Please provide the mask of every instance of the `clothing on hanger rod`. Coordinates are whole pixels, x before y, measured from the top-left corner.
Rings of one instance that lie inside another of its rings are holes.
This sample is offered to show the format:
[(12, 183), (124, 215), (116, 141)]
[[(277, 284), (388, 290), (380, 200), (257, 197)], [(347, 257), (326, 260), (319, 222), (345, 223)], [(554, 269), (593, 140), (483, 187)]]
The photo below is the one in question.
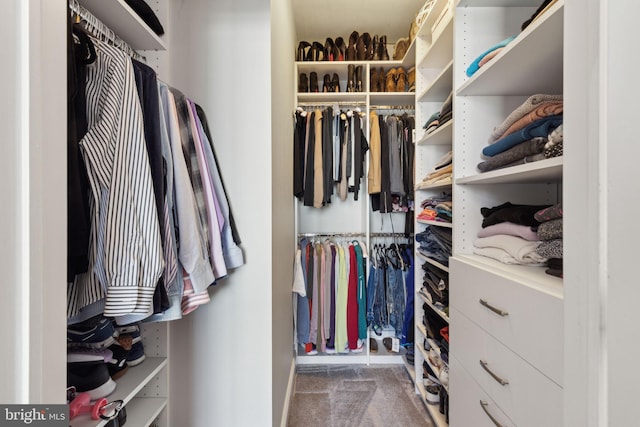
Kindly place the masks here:
[(69, 0), (69, 9), (82, 21), (77, 21), (76, 23), (82, 22), (86, 30), (97, 38), (121, 50), (136, 60), (146, 63), (146, 58), (133, 49), (128, 43), (116, 35), (117, 34), (85, 8), (79, 4), (78, 0)]
[(371, 105), (369, 110), (400, 110), (405, 111), (409, 110), (414, 111), (415, 109), (416, 108), (412, 105)]

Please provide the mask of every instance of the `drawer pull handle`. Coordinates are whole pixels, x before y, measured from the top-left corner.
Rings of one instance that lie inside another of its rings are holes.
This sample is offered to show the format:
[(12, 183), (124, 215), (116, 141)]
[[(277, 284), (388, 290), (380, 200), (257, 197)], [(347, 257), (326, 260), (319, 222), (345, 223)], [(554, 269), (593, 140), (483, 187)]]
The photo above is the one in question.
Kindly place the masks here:
[(505, 426), (499, 423), (499, 421), (494, 418), (487, 408), (488, 404), (486, 401), (480, 400), (480, 404), (482, 408), (486, 414), (491, 420), (495, 425), (497, 427), (505, 427)]
[(504, 317), (508, 316), (508, 312), (497, 308), (492, 306), (486, 300), (482, 299), (479, 300), (479, 301), (481, 305), (485, 306), (486, 307), (497, 314), (503, 317)]
[(510, 383), (508, 381), (501, 378), (493, 372), (488, 368), (488, 364), (486, 361), (480, 360), (479, 362), (483, 369), (495, 380), (500, 384), (503, 386), (507, 385)]

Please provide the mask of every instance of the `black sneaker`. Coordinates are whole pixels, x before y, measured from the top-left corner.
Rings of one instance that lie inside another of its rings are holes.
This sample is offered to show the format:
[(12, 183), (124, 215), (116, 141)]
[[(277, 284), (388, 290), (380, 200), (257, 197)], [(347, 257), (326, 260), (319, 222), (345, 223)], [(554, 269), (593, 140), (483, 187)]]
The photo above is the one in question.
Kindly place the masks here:
[(114, 353), (112, 358), (107, 364), (108, 370), (111, 378), (115, 380), (121, 377), (125, 374), (128, 369), (127, 358), (129, 355), (131, 347), (130, 343), (123, 346), (117, 343), (108, 348)]
[(80, 362), (76, 363), (67, 363), (67, 387), (75, 387), (76, 392), (88, 392), (92, 401), (100, 398), (105, 397), (112, 393), (116, 389), (116, 384), (110, 376), (108, 368), (104, 362)]

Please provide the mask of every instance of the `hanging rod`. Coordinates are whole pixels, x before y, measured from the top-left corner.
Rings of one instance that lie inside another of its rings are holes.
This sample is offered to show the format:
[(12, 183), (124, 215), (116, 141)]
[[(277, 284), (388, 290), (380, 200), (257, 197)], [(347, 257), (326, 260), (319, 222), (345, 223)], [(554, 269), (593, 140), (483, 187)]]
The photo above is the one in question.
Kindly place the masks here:
[(415, 110), (415, 107), (412, 105), (371, 105), (368, 109), (375, 110)]
[(366, 102), (362, 101), (345, 101), (331, 102), (327, 101), (325, 102), (303, 102), (297, 103), (297, 106), (303, 107), (308, 106), (306, 107), (321, 106), (327, 106), (327, 107), (336, 105), (341, 106), (366, 106)]
[[(333, 233), (298, 233), (298, 237), (360, 237), (367, 236), (367, 233), (340, 232), (335, 232)], [(407, 234), (402, 232), (373, 232), (368, 234), (371, 237), (413, 237), (415, 234), (411, 233), (407, 236)]]
[(69, 0), (68, 4), (71, 11), (83, 21), (85, 29), (97, 38), (119, 49), (135, 59), (146, 63), (146, 58), (133, 49), (129, 44), (122, 39), (111, 29), (88, 10), (81, 5), (77, 0)]

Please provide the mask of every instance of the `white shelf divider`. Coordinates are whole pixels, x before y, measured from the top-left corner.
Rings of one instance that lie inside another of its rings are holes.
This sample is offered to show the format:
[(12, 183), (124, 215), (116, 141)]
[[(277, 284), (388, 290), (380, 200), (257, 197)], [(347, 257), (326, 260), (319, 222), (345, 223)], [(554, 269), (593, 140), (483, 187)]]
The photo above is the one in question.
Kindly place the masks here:
[(434, 79), (432, 83), (428, 86), (417, 97), (418, 102), (443, 102), (452, 90), (453, 84), (453, 60), (451, 60)]
[(451, 60), (453, 45), (453, 17), (449, 16), (446, 25), (442, 31), (433, 42), (423, 57), (417, 61), (417, 67), (419, 68), (424, 67), (427, 62), (428, 64), (428, 68), (444, 68)]
[(437, 190), (441, 189), (450, 188), (452, 184), (451, 180), (449, 180), (444, 182), (435, 184), (418, 184), (415, 188), (415, 190)]
[(451, 145), (452, 140), (453, 136), (453, 124), (454, 120), (452, 119), (440, 127), (439, 127), (433, 132), (429, 134), (425, 134), (420, 140), (415, 143), (418, 145)]
[(425, 220), (417, 219), (417, 223), (423, 224), (440, 227), (449, 228), (453, 228), (453, 224), (445, 222), (429, 220)]
[(466, 177), (456, 179), (456, 184), (486, 184), (507, 183), (554, 182), (561, 179), (563, 170), (563, 157), (561, 156), (531, 163), (495, 170)]
[(446, 272), (449, 272), (449, 268), (446, 266), (426, 256), (419, 252), (417, 252), (418, 255), (422, 260), (427, 262), (437, 267)]
[(444, 320), (448, 323), (449, 323), (449, 318), (446, 314), (445, 312), (438, 308), (420, 291), (419, 290), (419, 294), (422, 300), (437, 314)]

